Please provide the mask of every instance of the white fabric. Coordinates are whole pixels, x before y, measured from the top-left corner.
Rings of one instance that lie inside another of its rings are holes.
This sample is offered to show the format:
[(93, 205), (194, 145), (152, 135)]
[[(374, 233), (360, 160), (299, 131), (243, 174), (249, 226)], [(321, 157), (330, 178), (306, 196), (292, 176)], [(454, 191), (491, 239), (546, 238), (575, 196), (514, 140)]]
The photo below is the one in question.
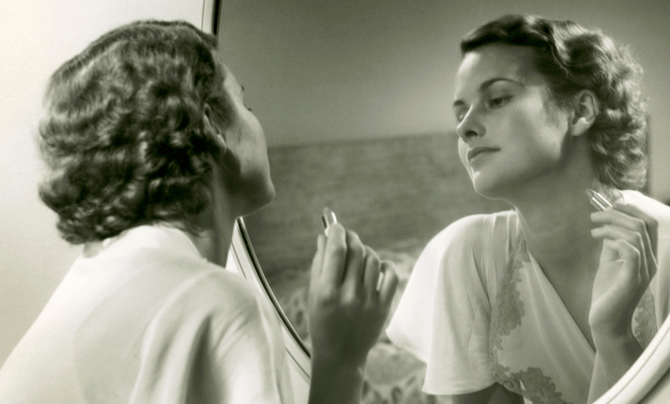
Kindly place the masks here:
[(112, 239), (86, 246), (36, 321), (12, 353), (0, 371), (0, 403), (44, 403), (129, 403), (133, 404), (240, 403), (274, 404), (293, 402), (287, 362), (276, 312), (244, 279), (204, 260), (186, 235), (181, 230), (159, 226), (140, 226)]
[[(510, 211), (493, 214), (469, 216), (452, 224), (431, 240), (418, 260), (387, 332), (393, 342), (413, 353), (427, 364), (424, 392), (439, 395), (464, 394), (481, 390), (496, 382), (539, 403), (581, 403), (586, 401), (595, 353), (537, 263), (527, 251), (520, 232), (517, 213)], [(639, 341), (645, 347), (668, 313), (670, 278), (670, 208), (633, 191), (624, 191), (625, 201), (655, 213), (659, 224), (659, 272), (650, 285), (651, 296), (648, 292), (640, 303), (633, 319), (633, 327)]]

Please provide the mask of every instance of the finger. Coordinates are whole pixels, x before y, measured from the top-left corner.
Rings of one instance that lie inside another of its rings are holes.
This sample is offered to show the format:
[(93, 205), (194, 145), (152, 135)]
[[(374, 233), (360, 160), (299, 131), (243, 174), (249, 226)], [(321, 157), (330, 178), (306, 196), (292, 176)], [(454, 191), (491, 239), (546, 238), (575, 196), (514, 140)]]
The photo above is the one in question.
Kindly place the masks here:
[[(641, 256), (641, 267), (638, 269), (648, 275), (650, 271), (647, 255), (645, 250), (646, 246), (643, 240), (643, 236), (639, 233), (623, 227), (609, 224), (600, 227), (592, 229), (592, 234), (594, 238), (601, 239), (609, 239), (615, 241), (619, 241), (624, 240), (634, 248)], [(604, 244), (603, 248), (608, 248), (609, 245), (614, 245), (618, 246), (620, 244)], [(625, 257), (619, 255), (620, 258), (625, 259)]]
[(634, 205), (624, 204), (615, 204), (613, 209), (615, 209), (629, 215), (637, 218), (643, 221), (648, 235), (650, 239), (651, 251), (655, 257), (657, 253), (658, 233), (658, 221), (653, 217)]
[(330, 225), (325, 244), (323, 262), (319, 279), (319, 284), (323, 287), (330, 287), (335, 289), (339, 289), (342, 283), (343, 276), (345, 269), (345, 265), (347, 257), (347, 249), (346, 230), (338, 223)]
[(347, 245), (347, 253), (344, 277), (342, 284), (344, 289), (349, 293), (356, 295), (362, 291), (362, 281), (364, 269), (366, 250), (359, 237), (355, 232), (348, 230), (346, 235)]
[(395, 265), (389, 261), (382, 261), (382, 272), (384, 275), (379, 291), (380, 301), (380, 305), (386, 313), (388, 311), (392, 303), (398, 284), (398, 278), (395, 269)]
[(656, 250), (657, 230), (658, 225), (656, 220), (632, 205), (615, 204), (613, 209), (603, 212), (598, 212), (591, 215), (594, 222), (608, 223), (640, 234), (642, 243), (641, 247), (630, 238), (625, 238), (630, 242), (634, 244), (644, 255), (643, 265), (650, 277), (654, 276), (657, 270)]
[(656, 257), (657, 251), (658, 229), (658, 223), (656, 219), (634, 205), (616, 203), (613, 208), (622, 215), (627, 215), (628, 217), (633, 218), (634, 224), (642, 236), (644, 243), (644, 264), (650, 278), (654, 276), (657, 270), (657, 262)]
[(639, 270), (643, 256), (636, 248), (625, 240), (621, 239), (608, 241), (609, 248), (615, 249), (621, 258), (621, 264), (620, 268), (622, 272), (617, 277), (616, 286), (622, 290), (634, 290), (636, 295), (643, 293), (644, 289), (640, 290), (640, 286), (647, 287), (650, 278), (643, 272)]
[(324, 253), (324, 249), (326, 240), (324, 235), (319, 234), (317, 238), (317, 250), (313, 258), (311, 266), (310, 277), (310, 282), (318, 281), (321, 277), (323, 265)]
[(377, 287), (377, 283), (380, 276), (381, 264), (378, 256), (376, 252), (370, 247), (366, 246), (365, 263), (365, 267), (363, 277), (364, 288), (366, 291), (374, 293), (376, 296)]
[(613, 208), (602, 212), (595, 212), (591, 214), (591, 218), (594, 223), (602, 224), (609, 223), (624, 227), (642, 234), (648, 247), (650, 252), (655, 256), (657, 251), (657, 241), (658, 225), (656, 219), (645, 213), (635, 206), (616, 203)]

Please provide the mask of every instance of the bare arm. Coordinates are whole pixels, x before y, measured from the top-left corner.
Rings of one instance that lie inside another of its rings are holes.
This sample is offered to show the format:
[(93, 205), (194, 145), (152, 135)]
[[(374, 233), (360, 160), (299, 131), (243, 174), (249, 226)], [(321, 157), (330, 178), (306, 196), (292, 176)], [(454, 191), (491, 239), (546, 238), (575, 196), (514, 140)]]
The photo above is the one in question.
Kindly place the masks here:
[[(398, 280), (391, 263), (381, 262), (373, 250), (363, 245), (356, 234), (346, 230), (337, 223), (329, 228), (328, 238), (319, 235), (317, 252), (314, 258), (310, 283), (309, 310), (309, 326), (313, 349), (312, 360), (312, 375), (309, 400), (310, 404), (360, 404), (365, 366), (368, 353), (377, 340), (389, 311)], [(378, 291), (377, 284), (380, 272), (384, 273), (383, 281)]]

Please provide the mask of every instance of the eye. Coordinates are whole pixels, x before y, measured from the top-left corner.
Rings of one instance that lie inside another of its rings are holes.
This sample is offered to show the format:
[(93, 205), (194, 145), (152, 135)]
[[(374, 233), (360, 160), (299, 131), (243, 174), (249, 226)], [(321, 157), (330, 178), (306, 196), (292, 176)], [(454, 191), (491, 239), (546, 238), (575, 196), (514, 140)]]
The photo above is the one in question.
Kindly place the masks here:
[(495, 97), (490, 99), (487, 103), (490, 108), (499, 108), (505, 105), (512, 99), (512, 95), (507, 95), (505, 96)]

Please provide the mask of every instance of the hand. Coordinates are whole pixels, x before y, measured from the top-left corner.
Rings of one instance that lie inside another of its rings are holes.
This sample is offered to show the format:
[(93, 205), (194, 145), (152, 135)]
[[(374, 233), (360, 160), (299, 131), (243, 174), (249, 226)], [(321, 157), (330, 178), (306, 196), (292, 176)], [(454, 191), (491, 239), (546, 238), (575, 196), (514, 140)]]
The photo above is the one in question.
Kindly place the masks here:
[(591, 218), (593, 222), (602, 226), (592, 229), (592, 235), (596, 238), (604, 240), (598, 268), (594, 281), (591, 306), (589, 314), (589, 321), (595, 340), (601, 337), (613, 339), (632, 336), (631, 324), (632, 316), (639, 301), (657, 270), (656, 252), (657, 246), (657, 221), (633, 205), (615, 204), (614, 207), (605, 211), (592, 213)]
[[(318, 248), (312, 264), (309, 292), (309, 329), (312, 341), (313, 357), (358, 366), (364, 366), (369, 351), (377, 340), (389, 311), (398, 281), (393, 264), (387, 261), (380, 262), (376, 253), (369, 247), (362, 244), (355, 232), (345, 230), (340, 224), (333, 224), (328, 231), (328, 237), (320, 235), (318, 239)], [(376, 288), (380, 273), (384, 273), (380, 291)]]

